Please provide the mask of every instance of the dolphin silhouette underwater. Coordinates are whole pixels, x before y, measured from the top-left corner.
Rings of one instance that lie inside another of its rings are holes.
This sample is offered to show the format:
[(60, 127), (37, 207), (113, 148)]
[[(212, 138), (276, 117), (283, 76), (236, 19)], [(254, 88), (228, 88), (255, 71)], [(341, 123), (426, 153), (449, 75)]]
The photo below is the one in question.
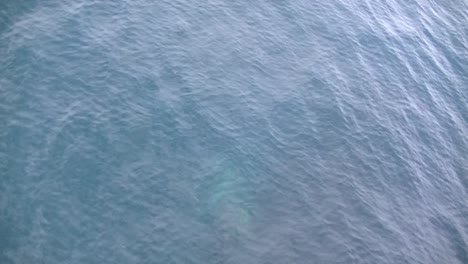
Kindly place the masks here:
[(200, 198), (202, 205), (202, 212), (205, 219), (214, 229), (217, 235), (223, 242), (228, 244), (237, 243), (249, 237), (252, 223), (251, 203), (249, 201), (252, 197), (248, 179), (246, 174), (239, 165), (232, 161), (225, 158), (218, 158), (210, 161), (206, 164), (207, 172), (204, 182), (199, 190)]

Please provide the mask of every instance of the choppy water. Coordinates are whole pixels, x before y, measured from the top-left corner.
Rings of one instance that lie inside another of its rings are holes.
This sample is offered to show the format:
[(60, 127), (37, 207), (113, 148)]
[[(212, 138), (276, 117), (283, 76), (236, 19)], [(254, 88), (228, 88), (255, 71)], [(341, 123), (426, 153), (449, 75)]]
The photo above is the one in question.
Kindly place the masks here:
[(468, 3), (464, 0), (428, 0), (234, 1), (220, 0), (198, 1), (124, 1), (3, 1), (0, 9), (0, 263), (243, 263), (468, 263)]

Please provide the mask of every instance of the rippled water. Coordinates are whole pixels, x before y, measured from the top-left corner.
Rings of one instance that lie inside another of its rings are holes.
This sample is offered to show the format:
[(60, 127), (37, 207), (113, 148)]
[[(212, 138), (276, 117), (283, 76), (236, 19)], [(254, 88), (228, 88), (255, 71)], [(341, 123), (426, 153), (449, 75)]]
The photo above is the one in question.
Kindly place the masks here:
[(0, 263), (334, 263), (468, 263), (468, 3), (464, 0), (431, 0), (229, 1), (225, 0), (187, 1), (120, 0), (116, 1), (4, 1), (0, 6)]

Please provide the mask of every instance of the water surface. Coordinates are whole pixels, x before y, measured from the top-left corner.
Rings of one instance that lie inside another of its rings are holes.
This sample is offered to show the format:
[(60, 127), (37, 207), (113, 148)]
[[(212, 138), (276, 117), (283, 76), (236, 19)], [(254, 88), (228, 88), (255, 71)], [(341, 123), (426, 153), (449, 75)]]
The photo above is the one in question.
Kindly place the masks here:
[(424, 263), (468, 263), (468, 6), (465, 0), (427, 0), (233, 1), (219, 0), (197, 1), (148, 1), (51, 0), (43, 1), (2, 1), (0, 8), (0, 262), (5, 264), (28, 263), (258, 263)]

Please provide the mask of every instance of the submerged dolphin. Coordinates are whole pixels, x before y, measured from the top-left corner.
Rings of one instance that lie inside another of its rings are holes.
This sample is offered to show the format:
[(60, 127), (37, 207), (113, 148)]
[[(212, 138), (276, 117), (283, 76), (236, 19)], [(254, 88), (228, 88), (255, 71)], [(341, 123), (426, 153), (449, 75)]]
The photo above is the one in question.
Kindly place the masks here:
[(209, 223), (213, 226), (220, 237), (226, 243), (234, 243), (246, 238), (249, 236), (252, 218), (249, 203), (250, 194), (248, 180), (245, 174), (239, 165), (227, 159), (216, 159), (206, 163), (207, 175), (200, 191), (200, 196), (203, 207), (203, 213)]

